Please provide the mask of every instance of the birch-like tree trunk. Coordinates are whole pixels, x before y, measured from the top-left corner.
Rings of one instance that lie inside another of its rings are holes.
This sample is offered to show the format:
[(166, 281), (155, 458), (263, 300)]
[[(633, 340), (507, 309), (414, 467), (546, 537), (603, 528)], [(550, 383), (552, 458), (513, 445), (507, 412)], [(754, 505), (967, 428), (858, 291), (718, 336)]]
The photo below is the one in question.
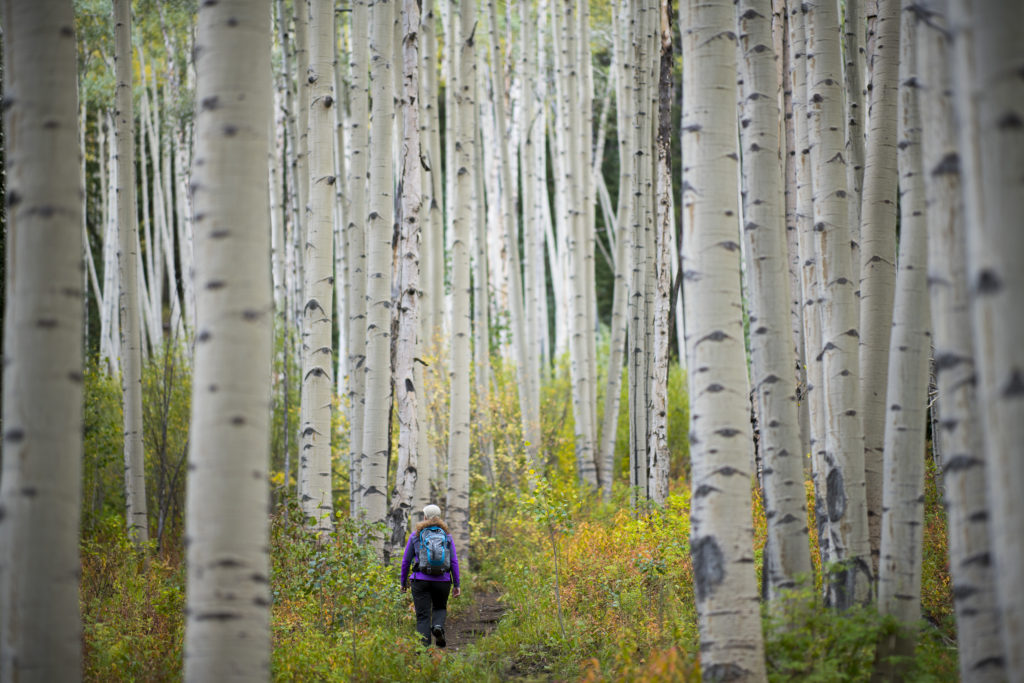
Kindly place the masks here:
[(965, 222), (961, 176), (961, 157), (957, 146), (954, 116), (951, 42), (944, 0), (928, 0), (922, 3), (927, 21), (919, 21), (917, 39), (922, 121), (928, 233), (928, 280), (933, 326), (934, 360), (940, 417), (936, 436), (941, 456), (949, 541), (949, 562), (957, 624), (958, 654), (961, 678), (966, 681), (1003, 681), (1006, 675), (992, 563), (981, 559), (991, 557), (990, 520), (985, 484), (985, 464), (975, 378), (976, 369), (971, 329), (964, 246)]
[[(387, 515), (387, 468), (391, 442), (390, 417), (392, 397), (391, 366), (391, 329), (392, 239), (394, 223), (394, 173), (392, 150), (395, 111), (393, 76), (395, 0), (373, 0), (370, 37), (370, 65), (372, 96), (369, 209), (366, 232), (367, 252), (366, 323), (366, 387), (362, 447), (362, 506), (368, 523), (384, 523)], [(370, 540), (380, 555), (384, 546), (384, 537), (376, 535)]]
[(743, 235), (749, 303), (751, 374), (759, 417), (765, 509), (768, 522), (765, 567), (770, 598), (812, 579), (806, 505), (794, 369), (795, 361), (790, 324), (789, 267), (783, 199), (783, 175), (780, 155), (778, 85), (771, 26), (771, 0), (742, 0), (736, 7), (741, 64), (741, 141), (743, 152)]
[(969, 3), (950, 2), (957, 15), (954, 30), (955, 40), (961, 39), (960, 16), (974, 33), (964, 41), (971, 47), (970, 62), (957, 69), (956, 98), (961, 111), (960, 128), (970, 144), (961, 144), (967, 176), (966, 192), (968, 211), (967, 248), (968, 278), (978, 372), (978, 389), (984, 434), (996, 584), (1008, 680), (1024, 681), (1024, 595), (1020, 590), (1024, 577), (1024, 468), (1019, 448), (1024, 439), (1024, 321), (1020, 303), (1024, 298), (1024, 273), (1019, 266), (1024, 250), (1024, 234), (1019, 223), (1024, 211), (1024, 193), (1021, 188), (1024, 150), (1020, 137), (1024, 124), (1024, 83), (1018, 75), (1024, 60), (1024, 43), (1020, 40), (1019, 27), (1024, 24), (1024, 7), (1018, 3), (990, 1)]
[(829, 545), (833, 557), (842, 567), (827, 580), (829, 604), (841, 609), (853, 603), (870, 602), (873, 582), (865, 496), (863, 430), (860, 414), (858, 355), (858, 303), (851, 259), (844, 152), (845, 144), (842, 121), (845, 113), (840, 71), (839, 29), (836, 3), (821, 0), (807, 4), (807, 96), (812, 170), (814, 251), (818, 260), (821, 295), (821, 338), (810, 354), (821, 367), (825, 431), (824, 462), (830, 532)]
[(82, 345), (83, 314), (82, 233), (84, 188), (80, 171), (81, 153), (78, 149), (76, 44), (72, 3), (64, 0), (3, 3), (3, 85), (6, 181), (5, 288), (3, 386), (3, 445), (0, 529), (0, 678), (6, 681), (78, 680), (81, 676), (82, 640), (78, 579), (80, 572), (78, 541), (81, 489), (83, 370)]
[(349, 182), (350, 211), (346, 228), (346, 248), (349, 266), (349, 280), (346, 284), (349, 316), (346, 322), (349, 376), (348, 381), (349, 415), (349, 444), (350, 510), (354, 517), (363, 504), (362, 487), (362, 447), (365, 399), (366, 325), (366, 265), (367, 183), (369, 144), (369, 103), (368, 82), (369, 46), (368, 39), (370, 27), (368, 0), (354, 0), (352, 5), (350, 63), (351, 122), (350, 135), (351, 154)]
[(140, 314), (138, 261), (139, 247), (136, 217), (132, 86), (133, 78), (131, 40), (131, 13), (130, 0), (114, 0), (115, 39), (115, 77), (116, 81), (115, 126), (117, 177), (116, 195), (117, 199), (119, 298), (121, 341), (120, 352), (122, 373), (126, 516), (128, 534), (137, 548), (148, 542), (148, 522), (145, 483), (142, 413), (142, 335)]
[(687, 281), (685, 292), (687, 347), (692, 373), (689, 378), (691, 403), (690, 435), (693, 491), (690, 540), (701, 641), (701, 667), (705, 680), (766, 680), (766, 673), (753, 561), (753, 529), (750, 514), (750, 427), (743, 329), (738, 236), (738, 161), (735, 83), (736, 65), (735, 19), (731, 2), (688, 0), (682, 40), (684, 60), (683, 85), (686, 94), (683, 115), (683, 271)]
[(184, 653), (184, 676), (187, 681), (270, 680), (269, 495), (270, 370), (273, 350), (273, 305), (270, 263), (270, 232), (267, 175), (264, 164), (268, 153), (271, 103), (270, 12), (245, 0), (226, 0), (199, 8), (196, 50), (197, 88), (196, 160), (192, 182), (197, 244), (197, 337), (186, 509), (188, 585)]
[(401, 102), (402, 116), (400, 227), (397, 264), (397, 338), (395, 342), (395, 389), (399, 431), (396, 482), (391, 501), (389, 520), (390, 527), (389, 550), (392, 559), (404, 549), (419, 473), (420, 428), (418, 405), (423, 387), (415, 373), (417, 355), (420, 350), (420, 323), (419, 316), (421, 217), (422, 213), (420, 125), (419, 120), (420, 68), (419, 47), (420, 9), (418, 0), (404, 0), (401, 12), (402, 39), (401, 46), (403, 85)]
[(860, 269), (860, 370), (863, 427), (865, 444), (865, 469), (872, 565), (877, 568), (881, 528), (883, 436), (886, 416), (885, 397), (896, 270), (897, 189), (898, 183), (897, 162), (898, 74), (900, 58), (900, 0), (877, 0), (878, 9), (871, 62), (870, 99), (859, 246)]
[(332, 342), (334, 277), (333, 246), (335, 196), (334, 188), (333, 109), (335, 104), (333, 60), (335, 36), (333, 4), (326, 0), (310, 0), (312, 10), (309, 34), (308, 95), (310, 99), (307, 104), (309, 137), (308, 172), (309, 209), (306, 213), (303, 266), (302, 371), (299, 472), (301, 505), (311, 527), (320, 533), (327, 533), (333, 525), (332, 464), (332, 448), (333, 346)]
[(458, 68), (455, 86), (455, 154), (453, 169), (455, 174), (452, 207), (454, 213), (451, 258), (452, 306), (450, 330), (451, 336), (449, 361), (450, 395), (448, 468), (446, 518), (459, 551), (460, 563), (468, 567), (469, 546), (470, 373), (465, 361), (471, 357), (469, 250), (474, 217), (473, 199), (476, 170), (476, 133), (475, 98), (476, 92), (474, 31), (476, 24), (475, 2), (464, 2), (460, 5), (452, 49), (458, 51)]
[(922, 171), (922, 143), (916, 37), (918, 21), (908, 2), (900, 18), (898, 161), (900, 184), (900, 245), (889, 359), (884, 444), (884, 491), (881, 524), (881, 550), (878, 574), (878, 611), (896, 618), (903, 629), (879, 642), (876, 672), (888, 680), (906, 677), (906, 665), (889, 661), (888, 655), (913, 656), (920, 607), (924, 516), (924, 474), (928, 405), (929, 365), (931, 349), (930, 314), (928, 301), (927, 224), (925, 213), (925, 183)]
[(847, 104), (846, 147), (848, 189), (850, 194), (849, 213), (855, 264), (859, 264), (859, 255), (861, 204), (864, 174), (865, 151), (864, 108), (867, 96), (865, 84), (866, 70), (866, 52), (864, 44), (866, 24), (865, 1), (877, 4), (878, 0), (845, 0), (843, 23), (844, 38), (843, 42), (844, 76)]

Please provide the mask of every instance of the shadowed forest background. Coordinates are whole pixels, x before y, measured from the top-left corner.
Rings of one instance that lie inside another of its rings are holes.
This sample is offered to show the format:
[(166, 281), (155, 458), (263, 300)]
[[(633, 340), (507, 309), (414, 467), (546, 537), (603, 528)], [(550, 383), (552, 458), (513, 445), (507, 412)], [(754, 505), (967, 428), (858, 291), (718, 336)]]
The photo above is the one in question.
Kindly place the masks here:
[[(1024, 4), (999, 0), (273, 0), (3, 0), (3, 447), (0, 474), (0, 680), (617, 680), (1024, 681), (1024, 498), (1024, 306), (1022, 207), (1024, 170)], [(401, 551), (428, 503), (440, 505), (459, 552), (464, 593), (452, 602), (449, 650), (421, 647), (409, 598), (398, 586)]]

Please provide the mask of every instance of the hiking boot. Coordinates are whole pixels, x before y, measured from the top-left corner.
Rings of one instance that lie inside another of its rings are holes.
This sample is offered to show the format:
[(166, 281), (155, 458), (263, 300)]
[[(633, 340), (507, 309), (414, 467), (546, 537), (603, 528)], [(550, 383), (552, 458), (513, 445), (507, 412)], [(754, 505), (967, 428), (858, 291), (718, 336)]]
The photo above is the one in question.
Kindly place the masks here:
[(445, 633), (444, 626), (436, 625), (432, 627), (432, 633), (434, 637), (435, 643), (438, 647), (443, 648), (446, 646)]

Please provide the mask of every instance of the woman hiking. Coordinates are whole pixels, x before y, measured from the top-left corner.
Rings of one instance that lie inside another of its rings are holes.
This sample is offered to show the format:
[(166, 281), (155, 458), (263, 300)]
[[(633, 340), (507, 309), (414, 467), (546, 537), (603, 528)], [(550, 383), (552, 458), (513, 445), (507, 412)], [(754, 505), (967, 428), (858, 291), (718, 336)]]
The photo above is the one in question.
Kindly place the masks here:
[(453, 598), (461, 594), (458, 562), (454, 543), (437, 505), (429, 504), (423, 510), (424, 521), (420, 522), (410, 535), (404, 552), (401, 570), (401, 591), (406, 592), (411, 579), (411, 589), (416, 615), (416, 631), (421, 634), (423, 645), (430, 646), (432, 637), (437, 647), (446, 647), (444, 627), (447, 613), (446, 606), (450, 592)]

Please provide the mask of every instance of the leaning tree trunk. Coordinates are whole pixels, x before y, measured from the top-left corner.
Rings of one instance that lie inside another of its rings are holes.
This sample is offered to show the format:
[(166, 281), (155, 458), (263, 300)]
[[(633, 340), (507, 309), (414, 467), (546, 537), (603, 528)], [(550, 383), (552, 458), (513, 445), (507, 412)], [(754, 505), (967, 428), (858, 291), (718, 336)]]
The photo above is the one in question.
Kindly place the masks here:
[(821, 303), (821, 337), (808, 353), (821, 368), (825, 432), (824, 456), (831, 554), (840, 567), (827, 580), (829, 604), (841, 609), (851, 604), (870, 602), (873, 582), (865, 495), (863, 433), (860, 412), (858, 357), (858, 303), (850, 250), (845, 163), (842, 154), (845, 144), (842, 122), (845, 110), (840, 75), (839, 29), (836, 3), (825, 0), (806, 4), (805, 27), (807, 31), (807, 100), (812, 170), (814, 243), (820, 279)]
[(415, 373), (416, 358), (421, 346), (419, 336), (420, 325), (419, 314), (421, 218), (422, 212), (419, 110), (420, 77), (419, 68), (419, 48), (420, 8), (416, 0), (404, 0), (401, 12), (402, 38), (401, 50), (403, 80), (402, 101), (401, 189), (397, 272), (397, 337), (395, 341), (395, 392), (399, 430), (396, 481), (390, 506), (389, 522), (390, 526), (389, 552), (392, 559), (404, 548), (419, 472), (420, 429), (418, 403), (426, 397)]
[(886, 413), (884, 443), (884, 488), (878, 584), (878, 606), (881, 613), (894, 616), (902, 630), (879, 641), (876, 673), (888, 681), (907, 677), (906, 665), (889, 659), (893, 655), (912, 658), (920, 610), (924, 508), (924, 473), (928, 404), (929, 364), (931, 348), (930, 320), (928, 299), (927, 232), (924, 180), (922, 170), (922, 147), (916, 53), (917, 20), (912, 12), (904, 9), (901, 19), (899, 74), (899, 110), (900, 244), (887, 388), (885, 397)]
[(470, 371), (465, 362), (471, 357), (469, 250), (475, 212), (473, 203), (476, 163), (475, 71), (476, 67), (473, 31), (476, 22), (474, 2), (464, 2), (459, 6), (459, 21), (454, 23), (462, 28), (454, 32), (453, 51), (457, 50), (459, 67), (455, 87), (455, 172), (452, 210), (454, 214), (451, 265), (452, 296), (450, 329), (451, 335), (449, 363), (450, 393), (448, 469), (446, 515), (463, 566), (468, 566), (469, 548), (469, 520), (470, 390)]
[(186, 508), (188, 585), (184, 653), (184, 676), (187, 681), (270, 680), (269, 489), (270, 372), (273, 349), (274, 312), (270, 264), (270, 229), (266, 162), (271, 99), (270, 12), (246, 0), (226, 0), (200, 6), (196, 50), (197, 88), (196, 157), (192, 180), (197, 245), (196, 264), (198, 337), (196, 342)]
[(944, 0), (928, 0), (922, 4), (929, 20), (918, 23), (918, 59), (923, 131), (928, 233), (928, 283), (932, 310), (935, 368), (940, 419), (936, 436), (941, 454), (949, 543), (949, 562), (957, 624), (958, 654), (961, 676), (964, 681), (1001, 681), (1007, 678), (992, 563), (978, 560), (992, 555), (989, 508), (985, 490), (985, 464), (977, 399), (975, 356), (972, 339), (964, 251), (965, 217), (962, 197), (961, 160), (957, 147), (953, 107), (952, 59)]
[(82, 254), (83, 187), (78, 142), (74, 17), (71, 1), (51, 0), (43, 2), (3, 2), (3, 85), (6, 181), (5, 290), (3, 392), (3, 445), (0, 529), (0, 680), (77, 680), (81, 677), (82, 641), (78, 579), (80, 572), (78, 541), (81, 489), (83, 369), (82, 346), (83, 311)]
[[(362, 505), (367, 521), (372, 524), (385, 522), (387, 506), (387, 467), (391, 441), (390, 416), (392, 397), (390, 349), (391, 345), (391, 327), (392, 239), (394, 222), (392, 145), (395, 110), (392, 71), (395, 15), (394, 0), (375, 0), (372, 9), (372, 26), (370, 38), (372, 105), (369, 210), (366, 238), (368, 247), (366, 303), (366, 399), (362, 448)], [(380, 555), (383, 551), (384, 537), (374, 534), (372, 543)]]
[(1019, 456), (1024, 436), (1024, 314), (1024, 272), (1019, 265), (1024, 252), (1024, 234), (1019, 221), (1024, 212), (1024, 147), (1021, 143), (1021, 130), (1024, 126), (1024, 81), (1019, 77), (1024, 58), (1024, 43), (1020, 40), (1019, 27), (1024, 24), (1024, 4), (987, 0), (957, 7), (959, 13), (964, 10), (973, 32), (972, 68), (961, 70), (956, 85), (958, 102), (962, 111), (974, 110), (960, 117), (964, 135), (976, 134), (974, 146), (963, 144), (967, 182), (968, 227), (967, 234), (968, 283), (973, 296), (972, 313), (981, 413), (983, 419), (996, 583), (1008, 677), (1010, 681), (1024, 681), (1024, 593), (1020, 589), (1024, 581), (1024, 458)]
[(116, 81), (115, 124), (117, 175), (118, 266), (120, 289), (119, 301), (121, 338), (120, 349), (122, 374), (126, 515), (128, 534), (137, 548), (148, 542), (148, 521), (146, 497), (142, 415), (142, 338), (139, 293), (138, 257), (139, 249), (136, 219), (132, 85), (131, 15), (130, 0), (115, 0), (115, 77)]
[(768, 536), (765, 565), (770, 599), (776, 599), (782, 591), (812, 578), (802, 454), (796, 398), (795, 355), (790, 326), (789, 273), (783, 195), (783, 171), (780, 157), (778, 83), (772, 39), (770, 0), (742, 0), (736, 7), (741, 53), (741, 141), (743, 149), (743, 241), (748, 261), (746, 271), (748, 285), (752, 382), (756, 397), (763, 462), (763, 483)]
[(690, 537), (701, 640), (701, 666), (705, 680), (766, 680), (756, 578), (753, 569), (753, 531), (750, 510), (751, 492), (750, 427), (743, 329), (738, 236), (738, 162), (735, 84), (736, 64), (735, 20), (731, 1), (688, 0), (683, 42), (684, 79), (683, 264), (687, 284), (685, 294), (687, 349), (691, 368), (708, 370), (691, 374), (691, 444), (693, 500)]
[(305, 302), (302, 317), (302, 374), (299, 471), (301, 508), (315, 531), (326, 534), (332, 527), (333, 502), (332, 489), (332, 443), (333, 348), (332, 339), (333, 317), (333, 232), (335, 196), (334, 191), (333, 127), (334, 85), (333, 63), (334, 25), (333, 5), (325, 0), (313, 0), (309, 37), (308, 89), (302, 92), (308, 93), (309, 136), (308, 177), (309, 209), (304, 220), (303, 289)]
[(873, 52), (871, 56), (870, 103), (859, 244), (860, 263), (853, 266), (860, 271), (860, 353), (862, 414), (865, 445), (865, 470), (872, 566), (877, 568), (881, 529), (883, 436), (885, 423), (886, 384), (896, 271), (897, 183), (897, 95), (900, 58), (900, 0), (879, 0)]

